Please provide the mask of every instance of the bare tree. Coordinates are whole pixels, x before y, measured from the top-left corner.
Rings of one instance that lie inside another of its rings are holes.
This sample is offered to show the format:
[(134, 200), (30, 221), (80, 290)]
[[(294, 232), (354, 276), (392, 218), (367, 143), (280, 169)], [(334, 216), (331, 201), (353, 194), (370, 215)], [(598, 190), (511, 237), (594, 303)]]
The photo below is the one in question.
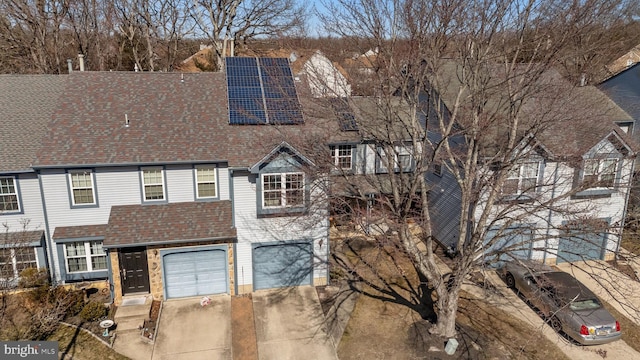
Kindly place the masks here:
[[(376, 96), (374, 121), (356, 119), (359, 135), (374, 147), (378, 163), (387, 169), (384, 180), (379, 176), (363, 176), (359, 187), (351, 173), (333, 175), (344, 178), (351, 201), (333, 201), (352, 210), (371, 205), (371, 195), (375, 194), (374, 206), (386, 229), (381, 236), (386, 243), (394, 244), (411, 258), (415, 269), (431, 291), (437, 320), (431, 330), (435, 335), (454, 336), (459, 291), (465, 278), (471, 273), (483, 268), (490, 259), (531, 246), (547, 258), (549, 241), (558, 236), (567, 222), (596, 217), (599, 204), (590, 199), (575, 196), (597, 184), (606, 187), (603, 167), (593, 171), (593, 164), (584, 162), (579, 149), (568, 146), (565, 152), (553, 147), (566, 144), (586, 127), (608, 128), (615, 144), (620, 135), (614, 131), (612, 110), (594, 88), (582, 88), (563, 80), (554, 69), (566, 57), (573, 39), (589, 30), (581, 23), (594, 20), (591, 15), (609, 1), (589, 1), (561, 7), (563, 2), (512, 1), (500, 0), (476, 2), (340, 0), (326, 4), (328, 15), (322, 15), (328, 31), (378, 50), (370, 59), (374, 71), (368, 76), (369, 87)], [(541, 168), (526, 168), (537, 156), (554, 165), (557, 173), (588, 168), (596, 177), (584, 176), (582, 182), (575, 182), (573, 177), (552, 176), (551, 165), (546, 169), (544, 178), (536, 178)], [(434, 250), (443, 245), (452, 257), (451, 272), (445, 272)], [(512, 226), (532, 223), (527, 241), (513, 241)], [(443, 210), (455, 213), (454, 221), (445, 224), (456, 230), (446, 233), (442, 231)], [(617, 180), (616, 192), (626, 194), (629, 176)], [(449, 195), (455, 204), (445, 210), (439, 201)], [(606, 230), (619, 237), (621, 223), (614, 223)], [(625, 4), (620, 1), (611, 17), (620, 16)], [(536, 180), (527, 182), (525, 175), (535, 170)], [(353, 102), (356, 113), (367, 110)], [(416, 293), (414, 300), (423, 301), (424, 297)]]
[(0, 23), (0, 38), (8, 47), (12, 53), (14, 63), (20, 67), (20, 71), (38, 73), (62, 73), (65, 65), (62, 53), (63, 43), (63, 27), (69, 4), (67, 0), (59, 0), (33, 2), (25, 0), (8, 0), (0, 3), (0, 12), (4, 15)]
[(292, 0), (225, 0), (221, 1), (199, 0), (191, 10), (191, 14), (200, 31), (205, 34), (214, 46), (218, 68), (222, 63), (221, 59), (224, 55), (225, 38), (237, 44), (244, 45), (248, 39), (267, 36), (283, 36), (295, 28), (300, 29), (304, 18), (304, 8), (299, 6)]

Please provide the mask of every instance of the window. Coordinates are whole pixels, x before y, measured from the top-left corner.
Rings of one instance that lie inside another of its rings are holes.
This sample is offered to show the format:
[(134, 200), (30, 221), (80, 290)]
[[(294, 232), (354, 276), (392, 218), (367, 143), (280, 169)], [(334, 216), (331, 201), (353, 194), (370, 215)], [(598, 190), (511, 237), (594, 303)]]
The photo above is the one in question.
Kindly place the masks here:
[(337, 145), (332, 148), (332, 152), (333, 164), (337, 169), (346, 170), (352, 170), (352, 145)]
[(165, 199), (164, 190), (164, 183), (163, 168), (147, 168), (142, 170), (143, 190), (144, 194), (143, 195), (145, 201), (152, 201), (163, 200)]
[(262, 206), (265, 208), (290, 207), (296, 207), (304, 205), (304, 174), (300, 173), (285, 173), (281, 174), (262, 174), (263, 197)]
[(15, 181), (14, 177), (2, 177), (0, 180), (0, 213), (7, 212), (16, 212), (20, 211)]
[(196, 198), (200, 199), (207, 198), (215, 198), (217, 195), (216, 180), (216, 168), (213, 166), (198, 166), (196, 169)]
[(618, 163), (618, 159), (610, 158), (608, 159), (589, 159), (585, 160), (583, 180), (589, 187), (614, 187)]
[(102, 241), (92, 241), (90, 242), (73, 242), (65, 244), (65, 256), (68, 272), (82, 272), (102, 270), (107, 270), (107, 258), (103, 249), (103, 245)]
[(514, 166), (509, 172), (502, 188), (502, 193), (506, 195), (517, 195), (525, 193), (531, 193), (535, 192), (538, 179), (540, 163), (538, 162), (525, 162)]
[[(408, 171), (412, 169), (412, 161), (411, 146), (404, 146), (395, 146), (393, 155), (392, 164), (394, 164), (394, 171)], [(387, 165), (389, 160), (383, 148), (379, 150), (380, 158), (380, 163), (379, 170), (382, 172), (387, 172)]]
[(75, 171), (69, 173), (72, 195), (72, 205), (91, 205), (95, 204), (95, 193), (93, 183), (92, 171)]
[(17, 278), (24, 269), (31, 268), (37, 268), (37, 265), (35, 249), (31, 247), (18, 247), (14, 248), (0, 248), (0, 278), (9, 279)]

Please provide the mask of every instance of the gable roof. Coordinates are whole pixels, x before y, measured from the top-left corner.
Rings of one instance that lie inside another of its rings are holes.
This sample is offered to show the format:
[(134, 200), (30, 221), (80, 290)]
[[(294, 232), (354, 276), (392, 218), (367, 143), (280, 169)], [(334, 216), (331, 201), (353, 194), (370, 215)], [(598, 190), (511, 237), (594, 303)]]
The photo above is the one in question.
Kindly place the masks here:
[(305, 135), (333, 128), (317, 127), (318, 118), (314, 124), (286, 125), (229, 125), (229, 118), (225, 73), (206, 73), (90, 72), (75, 72), (69, 75), (68, 84), (46, 133), (46, 138), (34, 164), (35, 168), (186, 163), (227, 162), (229, 166), (248, 168), (256, 163), (283, 141), (287, 141), (298, 148), (292, 141)]
[[(561, 157), (582, 155), (612, 132), (616, 132), (635, 151), (637, 145), (613, 121), (632, 121), (631, 117), (594, 86), (575, 86), (563, 79), (557, 71), (547, 70), (542, 73), (525, 92), (521, 98), (523, 102), (519, 114), (519, 136), (523, 137), (531, 135), (531, 131), (535, 131), (535, 139), (551, 153)], [(481, 130), (490, 138), (482, 154), (489, 156), (495, 154), (503, 143), (509, 129), (508, 114), (511, 104), (503, 82), (504, 78), (497, 66), (487, 68), (487, 80), (484, 108), (487, 118)], [(464, 129), (473, 112), (469, 92), (461, 80), (461, 68), (451, 60), (443, 64), (440, 72), (433, 82), (438, 94), (448, 109), (452, 109), (459, 100), (459, 110), (458, 122)]]
[(0, 172), (14, 172), (31, 171), (30, 167), (35, 159), (53, 111), (67, 82), (67, 75), (0, 75), (0, 143), (2, 147), (0, 154)]

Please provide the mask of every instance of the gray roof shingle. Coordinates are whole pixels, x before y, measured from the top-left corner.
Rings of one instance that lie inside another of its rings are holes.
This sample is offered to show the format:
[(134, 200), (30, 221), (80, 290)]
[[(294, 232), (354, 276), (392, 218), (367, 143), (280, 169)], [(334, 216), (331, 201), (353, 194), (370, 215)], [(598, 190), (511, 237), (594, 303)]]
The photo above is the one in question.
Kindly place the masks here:
[[(229, 125), (225, 73), (188, 73), (76, 72), (69, 75), (69, 84), (49, 127), (47, 139), (37, 157), (35, 167), (96, 165), (107, 164), (142, 164), (184, 162), (227, 161), (231, 167), (251, 167), (285, 139), (295, 147), (294, 139), (310, 132), (316, 125)], [(125, 126), (125, 118), (129, 119), (129, 127)]]
[(2, 147), (0, 154), (0, 172), (12, 172), (29, 171), (39, 149), (49, 121), (62, 93), (68, 78), (66, 75), (0, 75), (0, 143)]
[(231, 201), (216, 201), (212, 202), (196, 202), (174, 203), (155, 205), (135, 205), (113, 206), (111, 210), (104, 243), (104, 247), (115, 247), (165, 243), (180, 243), (198, 241), (214, 241), (220, 239), (232, 240), (236, 238), (236, 230), (233, 226)]

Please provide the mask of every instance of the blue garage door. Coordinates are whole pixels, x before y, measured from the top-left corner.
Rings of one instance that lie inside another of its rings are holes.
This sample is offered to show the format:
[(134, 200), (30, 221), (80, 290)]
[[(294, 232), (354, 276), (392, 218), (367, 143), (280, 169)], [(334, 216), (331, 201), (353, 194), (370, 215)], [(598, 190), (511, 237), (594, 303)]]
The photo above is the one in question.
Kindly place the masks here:
[(312, 284), (312, 256), (313, 252), (311, 243), (300, 243), (269, 245), (262, 245), (256, 246), (253, 250), (253, 284), (255, 290), (263, 289)]
[(509, 261), (515, 259), (529, 259), (531, 255), (531, 251), (533, 240), (533, 232), (531, 228), (526, 226), (503, 229), (500, 238), (494, 239), (498, 234), (498, 229), (490, 229), (487, 233), (487, 242), (492, 241), (494, 242), (485, 249), (485, 262), (494, 267), (499, 267), (503, 265), (504, 261)]
[(227, 292), (227, 258), (225, 250), (202, 250), (198, 251), (182, 252), (165, 255), (163, 259), (165, 286), (167, 298), (174, 298), (203, 295), (209, 295)]
[(590, 260), (601, 260), (603, 257), (607, 238), (606, 233), (588, 233), (575, 231), (571, 232), (564, 237), (560, 238), (559, 242), (557, 263)]

